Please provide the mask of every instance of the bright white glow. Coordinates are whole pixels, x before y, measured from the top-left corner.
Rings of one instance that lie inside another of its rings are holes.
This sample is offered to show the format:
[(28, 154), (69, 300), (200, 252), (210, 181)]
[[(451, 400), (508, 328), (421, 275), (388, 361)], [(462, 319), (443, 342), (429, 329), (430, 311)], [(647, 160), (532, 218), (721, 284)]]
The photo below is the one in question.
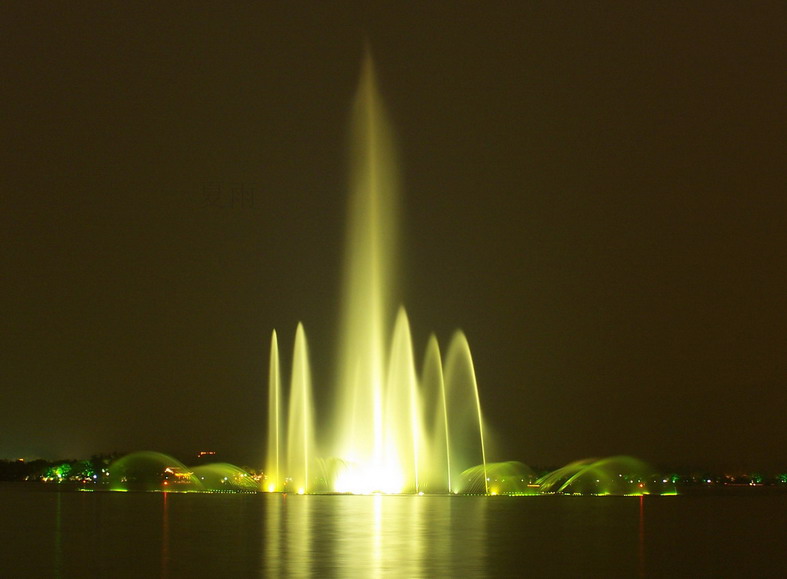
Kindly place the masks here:
[(334, 486), (335, 492), (358, 494), (398, 494), (404, 492), (403, 484), (400, 472), (395, 469), (377, 469), (354, 464), (349, 466), (335, 479)]

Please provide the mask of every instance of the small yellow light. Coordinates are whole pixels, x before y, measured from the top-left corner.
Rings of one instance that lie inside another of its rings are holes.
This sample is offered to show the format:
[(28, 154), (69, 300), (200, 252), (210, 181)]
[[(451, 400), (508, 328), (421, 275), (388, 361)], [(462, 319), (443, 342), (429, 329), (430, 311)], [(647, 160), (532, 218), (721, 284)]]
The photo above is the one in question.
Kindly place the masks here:
[(270, 484), (268, 487), (268, 492), (274, 492), (275, 490), (275, 486), (274, 484)]
[(299, 488), (296, 494), (303, 495), (305, 491), (304, 488)]

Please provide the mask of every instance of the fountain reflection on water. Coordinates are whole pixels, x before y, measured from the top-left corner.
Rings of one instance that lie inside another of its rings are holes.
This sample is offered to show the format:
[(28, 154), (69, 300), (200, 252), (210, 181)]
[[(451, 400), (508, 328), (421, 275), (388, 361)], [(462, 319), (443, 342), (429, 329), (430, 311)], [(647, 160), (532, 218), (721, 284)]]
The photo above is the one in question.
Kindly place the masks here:
[(277, 334), (273, 333), (270, 352), (268, 446), (265, 491), (382, 493), (460, 492), (460, 474), (471, 466), (486, 464), (481, 408), (470, 349), (462, 331), (453, 336), (444, 365), (437, 340), (433, 335), (428, 341), (420, 378), (417, 373), (409, 321), (404, 308), (399, 308), (392, 330), (389, 326), (395, 310), (391, 295), (395, 280), (398, 203), (396, 165), (390, 132), (375, 82), (371, 58), (366, 55), (353, 111), (351, 189), (345, 277), (335, 412), (327, 432), (316, 433), (308, 353), (304, 328), (299, 323), (295, 340), (286, 425), (282, 413), (282, 385)]

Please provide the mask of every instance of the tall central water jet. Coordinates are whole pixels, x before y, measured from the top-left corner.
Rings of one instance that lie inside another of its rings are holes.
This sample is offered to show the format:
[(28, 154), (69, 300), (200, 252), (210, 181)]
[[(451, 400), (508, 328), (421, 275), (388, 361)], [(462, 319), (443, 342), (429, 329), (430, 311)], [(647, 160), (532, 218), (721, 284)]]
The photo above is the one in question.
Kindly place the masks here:
[(386, 343), (390, 334), (391, 296), (394, 285), (395, 252), (398, 215), (398, 198), (396, 166), (390, 132), (376, 86), (372, 60), (367, 53), (363, 62), (360, 82), (353, 108), (351, 134), (351, 194), (349, 208), (340, 340), (336, 417), (336, 454), (357, 468), (362, 464), (367, 473), (353, 472), (353, 482), (379, 487), (371, 490), (383, 490), (390, 485), (390, 457), (386, 453), (385, 383), (386, 379)]
[[(280, 369), (275, 332), (272, 340), (271, 353), (267, 490), (327, 491), (363, 493), (460, 492), (460, 473), (478, 464), (486, 472), (482, 416), (470, 351), (463, 333), (456, 332), (444, 367), (436, 338), (430, 337), (420, 381), (416, 369), (409, 323), (405, 310), (395, 306), (398, 217), (398, 193), (395, 155), (390, 131), (376, 86), (372, 61), (367, 53), (363, 62), (360, 83), (353, 107), (351, 141), (351, 184), (342, 311), (339, 339), (338, 365), (334, 414), (327, 432), (316, 433), (320, 445), (314, 443), (311, 384), (303, 327), (298, 325), (286, 428), (281, 418)], [(316, 445), (330, 452), (318, 458)], [(287, 461), (281, 459), (286, 447)], [(289, 472), (280, 471), (285, 463)]]

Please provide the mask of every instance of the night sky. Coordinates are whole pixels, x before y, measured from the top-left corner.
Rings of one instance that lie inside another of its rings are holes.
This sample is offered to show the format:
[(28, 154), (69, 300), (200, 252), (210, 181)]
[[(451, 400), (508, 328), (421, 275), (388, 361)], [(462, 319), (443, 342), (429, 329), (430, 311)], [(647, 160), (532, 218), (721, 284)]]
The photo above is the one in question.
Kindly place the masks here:
[(586, 456), (634, 455), (658, 464), (730, 469), (787, 468), (787, 25), (784, 2), (631, 3), (627, 2), (434, 2), (404, 8), (397, 2), (313, 2), (228, 7), (217, 3), (132, 7), (122, 3), (3, 3), (0, 14), (2, 168), (0, 178), (0, 457), (69, 458), (103, 452), (153, 449), (187, 456), (209, 448), (234, 462), (260, 467), (265, 447), (268, 347), (274, 327), (288, 358), (297, 322), (304, 321), (310, 345), (318, 407), (330, 403), (337, 338), (348, 176), (348, 119), (366, 39), (374, 54), (381, 90), (397, 135), (402, 183), (401, 299), (409, 311), (419, 361), (431, 330), (445, 346), (455, 328), (465, 330), (473, 352), (485, 415), (497, 443), (492, 457), (554, 467)]

